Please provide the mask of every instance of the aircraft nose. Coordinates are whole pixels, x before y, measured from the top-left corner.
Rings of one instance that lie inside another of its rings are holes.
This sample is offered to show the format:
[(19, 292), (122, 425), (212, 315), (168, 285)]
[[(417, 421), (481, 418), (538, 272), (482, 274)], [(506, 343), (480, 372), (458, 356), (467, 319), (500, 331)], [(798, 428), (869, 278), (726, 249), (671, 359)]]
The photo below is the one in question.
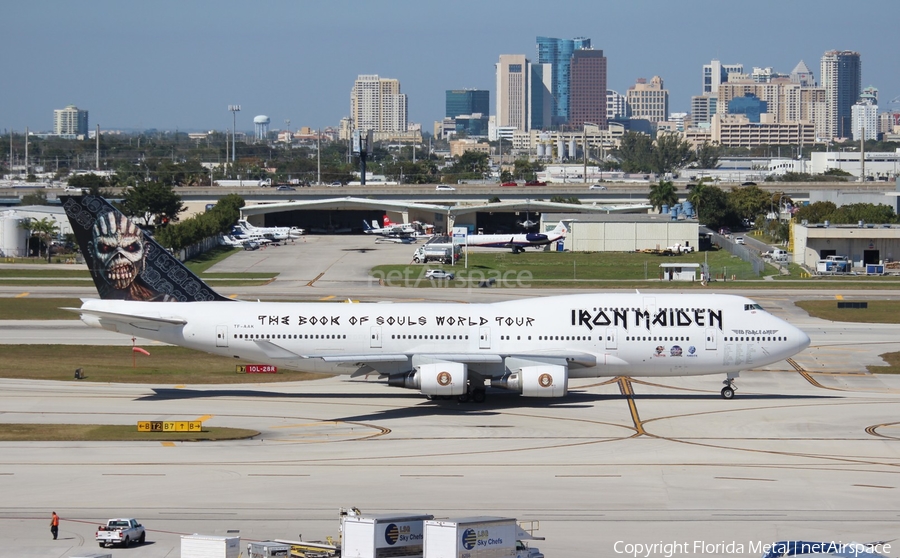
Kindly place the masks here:
[(796, 333), (792, 336), (797, 339), (797, 352), (803, 351), (805, 349), (810, 345), (810, 339), (808, 335), (803, 331), (798, 328), (794, 328)]

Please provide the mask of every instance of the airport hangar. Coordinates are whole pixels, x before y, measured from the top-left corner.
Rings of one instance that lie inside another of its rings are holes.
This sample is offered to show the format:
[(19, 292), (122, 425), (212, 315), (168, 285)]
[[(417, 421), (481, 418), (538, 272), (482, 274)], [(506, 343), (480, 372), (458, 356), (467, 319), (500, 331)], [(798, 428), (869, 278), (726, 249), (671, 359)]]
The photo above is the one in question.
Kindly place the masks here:
[(551, 230), (560, 220), (568, 223), (568, 233), (563, 244), (566, 250), (585, 252), (633, 252), (646, 249), (653, 250), (679, 246), (683, 249), (699, 250), (699, 222), (695, 219), (678, 218), (673, 219), (671, 214), (595, 214), (545, 213), (542, 217), (541, 230)]
[(862, 223), (854, 225), (838, 225), (826, 223), (807, 224), (793, 223), (792, 234), (794, 262), (815, 270), (817, 261), (833, 255), (847, 256), (852, 262), (853, 267), (858, 268), (864, 267), (868, 264), (880, 264), (894, 261), (900, 257), (900, 225), (892, 224), (872, 224)]
[[(622, 205), (576, 204), (529, 200), (463, 205), (442, 205), (380, 200), (352, 197), (318, 200), (279, 202), (245, 206), (241, 210), (242, 217), (257, 226), (294, 226), (306, 229), (339, 230), (349, 229), (353, 232), (363, 232), (363, 222), (370, 223), (374, 220), (381, 223), (384, 215), (388, 216), (392, 222), (409, 223), (416, 221), (433, 224), (436, 233), (445, 233), (455, 226), (466, 226), (473, 232), (481, 232), (485, 234), (526, 232), (520, 223), (526, 220), (540, 221), (542, 215), (548, 212), (565, 212), (578, 218), (585, 215), (612, 214), (635, 214), (646, 213), (651, 207), (646, 204), (630, 204)], [(551, 223), (546, 222), (541, 229), (548, 225), (551, 230), (558, 221)]]

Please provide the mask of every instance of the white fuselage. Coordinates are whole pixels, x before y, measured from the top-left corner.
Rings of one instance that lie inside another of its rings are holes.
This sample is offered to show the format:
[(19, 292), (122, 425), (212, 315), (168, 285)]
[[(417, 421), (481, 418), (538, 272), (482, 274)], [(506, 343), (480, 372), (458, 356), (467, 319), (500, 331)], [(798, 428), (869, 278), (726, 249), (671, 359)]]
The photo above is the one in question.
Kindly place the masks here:
[[(250, 302), (141, 302), (87, 299), (82, 307), (84, 320), (91, 325), (247, 361), (318, 373), (348, 374), (365, 365), (386, 375), (407, 371), (412, 365), (396, 362), (396, 355), (419, 356), (465, 362), (485, 377), (503, 374), (503, 358), (558, 357), (568, 361), (569, 377), (698, 375), (735, 372), (769, 364), (792, 356), (809, 345), (809, 337), (799, 329), (761, 309), (755, 302), (741, 296), (702, 294), (620, 294), (588, 293), (485, 304), (425, 303), (361, 304)], [(141, 322), (137, 317), (182, 321), (187, 323)], [(391, 355), (395, 357), (391, 364), (379, 364)]]

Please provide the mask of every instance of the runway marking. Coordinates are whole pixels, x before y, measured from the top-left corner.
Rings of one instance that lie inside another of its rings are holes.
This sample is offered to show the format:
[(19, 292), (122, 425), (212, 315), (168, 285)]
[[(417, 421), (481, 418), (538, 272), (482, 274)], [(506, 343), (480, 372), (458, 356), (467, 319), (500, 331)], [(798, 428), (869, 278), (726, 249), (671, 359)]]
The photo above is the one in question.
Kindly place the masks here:
[(253, 477), (309, 477), (312, 475), (306, 474), (249, 474), (246, 476)]
[(161, 445), (164, 447), (174, 447), (177, 445), (173, 442), (161, 442)]
[(636, 432), (635, 436), (639, 436), (647, 433), (644, 430), (642, 422), (639, 416), (635, 401), (634, 401), (630, 378), (619, 376), (618, 382), (621, 393), (626, 397), (633, 422), (634, 423)]
[(210, 419), (214, 417), (214, 415), (210, 415), (206, 414), (208, 415), (204, 415), (195, 419), (195, 421), (198, 421), (203, 422)]
[(887, 423), (869, 426), (865, 430), (868, 434), (879, 437), (893, 440), (897, 440), (898, 438), (894, 436), (891, 436), (877, 432), (877, 429), (882, 428), (895, 427), (900, 424), (897, 422), (892, 423)]
[(227, 298), (231, 299), (235, 299), (239, 296), (236, 294), (230, 294), (226, 296), (228, 297)]
[(328, 295), (330, 296), (323, 297), (318, 300), (323, 301), (331, 300), (337, 297), (335, 296), (337, 295)]
[(318, 274), (315, 278), (307, 283), (306, 286), (311, 287), (317, 281), (325, 274), (325, 272), (321, 272), (323, 273)]
[(444, 475), (436, 474), (409, 474), (407, 475), (401, 474), (400, 477), (407, 478), (461, 478), (465, 475), (455, 474), (448, 474)]
[(13, 298), (20, 298), (29, 296), (30, 293), (28, 292), (24, 292), (19, 294), (18, 294)]
[(896, 487), (890, 486), (871, 485), (863, 484), (854, 484), (851, 486), (862, 487), (874, 488), (889, 489), (893, 489)]
[(838, 300), (843, 300), (843, 296), (839, 294), (837, 294), (836, 296), (835, 294), (835, 299)]
[(187, 386), (183, 385), (176, 385), (172, 387), (175, 389), (183, 389)]
[(274, 426), (270, 427), (273, 429), (282, 429), (289, 428), (306, 427), (317, 426), (330, 424), (334, 425), (338, 424), (338, 421), (324, 421), (316, 423), (303, 423), (286, 425)]
[(104, 473), (100, 476), (145, 476), (162, 477), (167, 475), (160, 473), (161, 474), (149, 473)]
[(724, 480), (741, 480), (754, 481), (773, 482), (777, 481), (774, 479), (756, 478), (734, 477), (727, 477), (717, 476), (713, 479)]
[(621, 475), (607, 474), (598, 474), (594, 475), (555, 475), (555, 478), (621, 478)]

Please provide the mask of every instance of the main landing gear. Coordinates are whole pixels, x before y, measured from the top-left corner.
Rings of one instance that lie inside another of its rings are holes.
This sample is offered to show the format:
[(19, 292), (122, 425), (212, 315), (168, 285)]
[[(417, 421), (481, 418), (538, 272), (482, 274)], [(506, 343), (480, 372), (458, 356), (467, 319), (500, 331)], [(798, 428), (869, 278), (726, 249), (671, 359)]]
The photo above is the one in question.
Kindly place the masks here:
[(728, 374), (727, 379), (722, 382), (726, 385), (720, 392), (723, 399), (731, 399), (735, 396), (736, 386), (734, 385), (734, 381), (738, 374), (736, 373), (734, 374)]

